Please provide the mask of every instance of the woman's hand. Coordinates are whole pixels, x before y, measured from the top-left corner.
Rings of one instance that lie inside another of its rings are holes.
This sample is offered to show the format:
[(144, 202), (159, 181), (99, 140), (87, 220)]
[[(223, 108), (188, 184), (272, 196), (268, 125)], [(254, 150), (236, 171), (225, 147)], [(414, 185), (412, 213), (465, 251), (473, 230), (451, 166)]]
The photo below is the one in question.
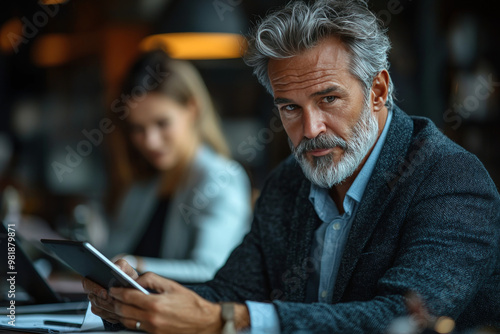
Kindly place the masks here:
[(155, 290), (158, 294), (146, 295), (137, 290), (128, 288), (111, 288), (109, 295), (115, 299), (114, 304), (113, 320), (121, 322), (126, 327), (130, 329), (137, 329), (138, 323), (140, 329), (153, 333), (219, 333), (222, 325), (221, 318), (221, 308), (219, 304), (212, 303), (204, 299), (192, 291), (175, 282), (151, 273), (146, 273), (138, 278), (137, 282), (145, 288)]
[[(84, 290), (87, 294), (92, 306), (91, 307), (92, 312), (110, 323), (119, 323), (119, 317), (115, 313), (115, 300), (111, 298), (105, 288), (88, 279), (83, 279), (82, 283)], [(115, 262), (117, 266), (133, 279), (135, 280), (139, 277), (136, 271), (123, 259), (120, 259)]]

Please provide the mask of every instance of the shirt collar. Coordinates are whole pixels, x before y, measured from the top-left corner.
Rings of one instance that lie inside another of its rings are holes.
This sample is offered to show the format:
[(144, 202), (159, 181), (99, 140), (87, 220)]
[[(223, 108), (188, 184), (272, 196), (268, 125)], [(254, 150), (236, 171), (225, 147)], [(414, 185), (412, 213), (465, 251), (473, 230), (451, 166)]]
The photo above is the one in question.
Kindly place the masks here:
[[(373, 172), (386, 138), (392, 119), (392, 111), (389, 111), (384, 128), (379, 138), (366, 162), (346, 194), (343, 205), (345, 213), (350, 214), (355, 204), (360, 202), (362, 198), (367, 185)], [(310, 202), (313, 204), (321, 219), (324, 220), (322, 215), (326, 215), (326, 207), (329, 201), (333, 202), (328, 193), (328, 189), (320, 187), (312, 183), (311, 184), (309, 198)], [(332, 206), (336, 209), (338, 216), (338, 211), (335, 205)]]

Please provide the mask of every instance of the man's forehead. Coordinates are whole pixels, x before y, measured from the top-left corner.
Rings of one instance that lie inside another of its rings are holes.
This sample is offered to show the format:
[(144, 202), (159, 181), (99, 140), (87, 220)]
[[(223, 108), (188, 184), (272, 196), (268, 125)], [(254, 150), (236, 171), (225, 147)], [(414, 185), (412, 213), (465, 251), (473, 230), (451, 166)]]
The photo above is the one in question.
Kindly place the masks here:
[(338, 38), (331, 37), (321, 41), (317, 46), (291, 58), (277, 60), (271, 59), (268, 65), (268, 74), (274, 91), (285, 89), (287, 85), (294, 86), (304, 86), (303, 88), (325, 80), (334, 79), (339, 76), (344, 75), (348, 72), (348, 67), (349, 63), (348, 52)]

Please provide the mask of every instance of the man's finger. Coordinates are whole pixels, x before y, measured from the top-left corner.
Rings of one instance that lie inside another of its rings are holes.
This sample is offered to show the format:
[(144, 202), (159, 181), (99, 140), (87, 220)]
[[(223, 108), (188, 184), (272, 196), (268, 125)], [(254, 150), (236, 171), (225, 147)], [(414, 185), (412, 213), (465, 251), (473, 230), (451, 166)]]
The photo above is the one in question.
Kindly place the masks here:
[(111, 298), (107, 299), (103, 299), (96, 296), (92, 294), (88, 294), (88, 298), (92, 304), (100, 308), (109, 312), (114, 312), (114, 303), (113, 303)]
[(87, 294), (93, 294), (100, 297), (101, 298), (107, 298), (107, 291), (103, 287), (96, 283), (88, 279), (84, 278), (82, 281), (82, 283), (84, 290)]
[(133, 305), (126, 304), (119, 302), (115, 302), (114, 307), (115, 305), (114, 312), (121, 319), (135, 319), (140, 320), (144, 322), (148, 320), (152, 315), (150, 310), (146, 311)]
[(147, 295), (140, 291), (135, 289), (129, 288), (111, 288), (109, 292), (110, 296), (115, 299), (115, 304), (118, 300), (123, 303), (132, 305), (138, 308), (147, 309), (151, 302), (156, 296), (151, 295)]
[(181, 285), (173, 281), (157, 275), (151, 272), (147, 272), (139, 277), (136, 281), (142, 286), (147, 289), (153, 290), (159, 293), (171, 293), (179, 289)]
[(123, 259), (118, 259), (114, 264), (117, 266), (129, 276), (133, 279), (136, 280), (139, 276), (137, 272), (135, 270), (128, 262)]
[(145, 331), (151, 333), (149, 332), (153, 332), (153, 328), (148, 322), (144, 322), (140, 321), (139, 328), (137, 328), (138, 320), (126, 318), (121, 318), (119, 321), (128, 329)]

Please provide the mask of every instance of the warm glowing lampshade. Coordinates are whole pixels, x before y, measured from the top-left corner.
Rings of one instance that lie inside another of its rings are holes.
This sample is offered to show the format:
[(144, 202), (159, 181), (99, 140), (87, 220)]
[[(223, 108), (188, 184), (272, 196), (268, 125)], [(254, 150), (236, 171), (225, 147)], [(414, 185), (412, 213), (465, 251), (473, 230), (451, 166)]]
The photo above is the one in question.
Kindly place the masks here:
[(168, 53), (172, 58), (193, 60), (204, 59), (218, 59), (239, 58), (244, 52), (246, 48), (246, 41), (243, 35), (227, 33), (167, 33), (163, 34), (158, 34), (149, 36), (142, 41), (140, 46), (141, 50), (146, 51), (157, 49), (162, 49)]
[(183, 0), (181, 1), (173, 1), (155, 27), (154, 34), (145, 38), (139, 47), (145, 52), (156, 48), (164, 49), (172, 58), (191, 60), (240, 58), (246, 49), (246, 39), (241, 35), (247, 31), (247, 20), (241, 2), (232, 1), (230, 5), (222, 1), (200, 0)]

